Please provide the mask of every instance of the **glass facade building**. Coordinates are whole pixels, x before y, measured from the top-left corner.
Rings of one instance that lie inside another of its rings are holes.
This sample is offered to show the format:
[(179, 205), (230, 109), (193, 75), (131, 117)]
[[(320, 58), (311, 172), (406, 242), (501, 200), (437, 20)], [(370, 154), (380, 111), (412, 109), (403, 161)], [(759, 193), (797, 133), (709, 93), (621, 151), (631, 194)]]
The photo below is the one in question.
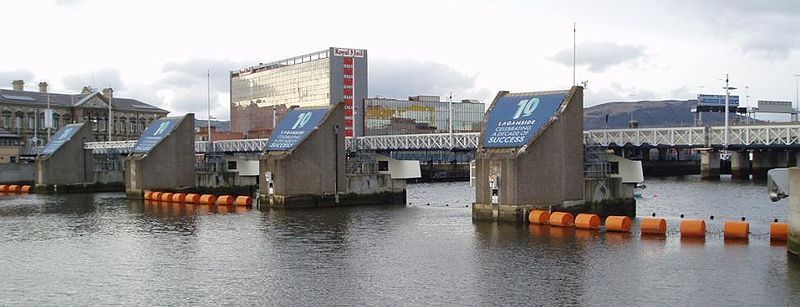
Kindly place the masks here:
[(292, 107), (309, 107), (329, 105), (341, 102), (345, 103), (345, 130), (360, 135), (364, 125), (354, 117), (362, 112), (354, 102), (362, 100), (367, 97), (367, 55), (366, 50), (331, 47), (325, 50), (264, 64), (254, 66), (230, 72), (231, 131), (244, 134), (248, 138), (257, 138), (268, 137), (273, 127), (273, 113), (278, 119)]
[[(368, 98), (364, 100), (364, 111), (365, 135), (386, 135), (432, 133), (448, 133), (450, 120), (449, 103), (441, 100), (438, 96), (415, 96), (405, 100), (382, 98)], [(452, 102), (453, 116), (453, 132), (479, 132), (483, 118), (485, 107), (484, 103), (471, 100), (463, 100), (456, 102)]]

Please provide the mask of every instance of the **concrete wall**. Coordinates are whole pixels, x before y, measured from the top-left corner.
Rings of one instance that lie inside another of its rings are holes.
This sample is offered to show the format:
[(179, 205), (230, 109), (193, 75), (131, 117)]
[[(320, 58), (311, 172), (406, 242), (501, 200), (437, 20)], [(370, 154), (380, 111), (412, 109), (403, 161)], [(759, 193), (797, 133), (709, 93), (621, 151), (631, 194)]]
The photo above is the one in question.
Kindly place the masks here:
[[(334, 193), (335, 179), (338, 175), (339, 192), (346, 192), (346, 186), (344, 173), (345, 165), (344, 128), (342, 124), (344, 120), (344, 109), (342, 103), (338, 103), (328, 112), (327, 116), (313, 132), (292, 151), (268, 151), (262, 159), (260, 168), (262, 173), (271, 172), (274, 180), (273, 190), (275, 195), (291, 196), (300, 195), (325, 195)], [(260, 193), (268, 193), (268, 184), (266, 180), (260, 180)], [(339, 125), (339, 136), (334, 140), (334, 128)], [(337, 143), (339, 152), (335, 155), (334, 150)], [(339, 174), (335, 172), (336, 167), (335, 163), (338, 163)]]
[(36, 168), (35, 164), (29, 163), (2, 163), (0, 166), (0, 184), (29, 183), (34, 181), (34, 176)]
[[(796, 255), (800, 255), (800, 193), (794, 193), (790, 192), (789, 199), (788, 221), (789, 227), (788, 251)], [(789, 191), (800, 191), (800, 168), (796, 167), (789, 168)]]
[[(582, 203), (584, 190), (583, 173), (583, 92), (581, 87), (572, 87), (555, 119), (546, 124), (527, 146), (520, 148), (479, 148), (476, 157), (476, 203), (473, 207), (473, 217), (477, 219), (496, 219), (514, 221), (523, 220), (526, 212), (532, 208), (547, 208), (551, 206), (557, 207)], [(500, 175), (499, 208), (491, 208), (491, 189), (487, 178), (492, 175)], [(480, 140), (483, 140), (486, 124), (484, 119)], [(505, 95), (509, 92), (500, 92), (495, 101)], [(486, 210), (498, 210), (492, 214)]]
[(73, 137), (62, 145), (52, 154), (39, 156), (36, 161), (36, 187), (43, 187), (57, 185), (67, 185), (89, 183), (95, 183), (94, 159), (91, 150), (84, 149), (84, 143), (90, 141), (94, 140), (91, 124), (83, 123)]
[(361, 174), (357, 175), (346, 175), (346, 184), (348, 193), (367, 194), (374, 194), (387, 192), (400, 193), (406, 189), (406, 181), (401, 179), (392, 180), (389, 174), (374, 174), (364, 175)]
[(147, 154), (132, 154), (125, 160), (125, 185), (127, 194), (132, 197), (142, 197), (144, 189), (163, 189), (167, 190), (181, 188), (191, 187), (195, 184), (194, 155), (194, 114), (190, 113), (185, 115), (172, 132), (159, 143)]

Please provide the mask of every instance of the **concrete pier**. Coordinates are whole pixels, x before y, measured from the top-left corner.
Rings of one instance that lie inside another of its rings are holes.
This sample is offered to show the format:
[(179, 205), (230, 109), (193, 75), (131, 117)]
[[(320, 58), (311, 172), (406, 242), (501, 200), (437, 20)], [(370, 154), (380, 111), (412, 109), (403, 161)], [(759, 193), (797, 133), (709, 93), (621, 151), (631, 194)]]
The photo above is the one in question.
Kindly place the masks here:
[(57, 132), (43, 150), (41, 154), (36, 160), (35, 188), (38, 193), (57, 191), (60, 185), (61, 191), (80, 190), (95, 182), (94, 161), (91, 150), (84, 150), (84, 142), (93, 139), (93, 131), (91, 125), (84, 123), (68, 124)]
[(701, 172), (701, 178), (707, 180), (718, 180), (720, 177), (720, 155), (719, 151), (715, 150), (702, 150), (701, 153), (701, 162), (700, 166)]
[(796, 167), (793, 167), (789, 169), (789, 199), (788, 221), (789, 226), (788, 251), (796, 255), (800, 255), (800, 193), (796, 193), (791, 191), (800, 191), (800, 168)]
[(750, 162), (749, 151), (735, 151), (731, 153), (730, 162), (731, 160), (731, 174), (732, 178), (737, 179), (749, 179), (751, 171)]
[(171, 190), (192, 187), (195, 183), (194, 158), (194, 114), (190, 113), (184, 116), (159, 118), (147, 127), (125, 162), (126, 173), (124, 177), (126, 193), (132, 198), (142, 198), (144, 190), (150, 189), (157, 190)]
[(476, 197), (472, 212), (475, 220), (524, 222), (530, 209), (565, 209), (583, 204), (584, 183), (583, 176), (583, 87), (574, 87), (568, 91), (516, 93), (499, 92), (485, 116), (475, 161)]

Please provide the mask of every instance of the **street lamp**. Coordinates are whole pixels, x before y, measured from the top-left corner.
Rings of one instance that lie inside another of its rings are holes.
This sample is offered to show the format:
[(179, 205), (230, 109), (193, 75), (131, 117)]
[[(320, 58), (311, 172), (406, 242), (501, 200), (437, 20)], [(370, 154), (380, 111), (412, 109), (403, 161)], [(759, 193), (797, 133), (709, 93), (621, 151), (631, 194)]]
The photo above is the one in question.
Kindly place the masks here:
[(724, 89), (726, 90), (725, 99), (725, 121), (724, 142), (723, 147), (727, 150), (729, 139), (729, 102), (730, 90), (734, 90), (737, 88), (729, 86), (729, 77), (726, 73), (725, 85)]

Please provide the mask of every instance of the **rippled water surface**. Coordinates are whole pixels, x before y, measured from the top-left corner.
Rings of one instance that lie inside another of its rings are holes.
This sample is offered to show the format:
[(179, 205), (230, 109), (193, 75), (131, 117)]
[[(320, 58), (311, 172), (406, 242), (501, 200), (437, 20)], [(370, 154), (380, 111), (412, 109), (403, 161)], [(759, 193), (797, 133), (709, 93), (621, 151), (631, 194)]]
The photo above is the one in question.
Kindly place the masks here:
[[(110, 305), (244, 304), (275, 305), (455, 305), (563, 304), (608, 305), (616, 302), (643, 305), (716, 305), (725, 304), (794, 305), (800, 298), (800, 260), (787, 256), (785, 246), (769, 245), (768, 222), (775, 218), (786, 219), (786, 202), (770, 203), (763, 184), (731, 181), (705, 182), (690, 178), (651, 179), (638, 206), (640, 217), (654, 212), (669, 219), (671, 233), (664, 239), (643, 239), (636, 231), (629, 235), (523, 225), (501, 225), (472, 221), (469, 207), (475, 193), (466, 183), (410, 184), (407, 206), (338, 208), (311, 210), (279, 211), (244, 210), (126, 200), (121, 193), (100, 194), (0, 196), (0, 305)], [(678, 231), (679, 214), (692, 218), (705, 218), (710, 225), (706, 241), (681, 241)], [(743, 217), (751, 221), (751, 239), (745, 243), (722, 240), (721, 221)]]

